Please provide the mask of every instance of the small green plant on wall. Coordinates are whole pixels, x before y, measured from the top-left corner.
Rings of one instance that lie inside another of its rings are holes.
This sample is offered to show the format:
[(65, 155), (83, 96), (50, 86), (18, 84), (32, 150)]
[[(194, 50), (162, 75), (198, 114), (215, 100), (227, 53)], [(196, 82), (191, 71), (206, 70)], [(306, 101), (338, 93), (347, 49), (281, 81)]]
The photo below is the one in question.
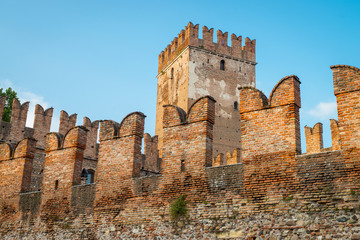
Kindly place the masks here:
[(283, 197), (283, 201), (292, 201), (293, 200), (293, 196), (289, 195), (289, 196), (286, 197), (286, 196)]
[(171, 216), (173, 219), (177, 219), (181, 217), (186, 217), (187, 213), (187, 203), (185, 199), (186, 197), (185, 195), (181, 195), (176, 199), (174, 200), (170, 206), (170, 210)]

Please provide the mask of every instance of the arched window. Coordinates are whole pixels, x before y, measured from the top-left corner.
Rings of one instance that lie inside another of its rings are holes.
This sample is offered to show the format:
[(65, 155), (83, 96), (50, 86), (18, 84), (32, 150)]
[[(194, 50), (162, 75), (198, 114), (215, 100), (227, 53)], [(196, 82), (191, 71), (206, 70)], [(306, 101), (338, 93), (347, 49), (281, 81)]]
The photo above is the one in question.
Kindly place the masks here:
[(175, 78), (174, 77), (174, 68), (172, 68), (171, 71), (171, 79)]
[(238, 110), (238, 102), (236, 100), (234, 103), (234, 110)]
[(225, 70), (225, 62), (226, 61), (222, 60), (220, 62), (220, 70)]

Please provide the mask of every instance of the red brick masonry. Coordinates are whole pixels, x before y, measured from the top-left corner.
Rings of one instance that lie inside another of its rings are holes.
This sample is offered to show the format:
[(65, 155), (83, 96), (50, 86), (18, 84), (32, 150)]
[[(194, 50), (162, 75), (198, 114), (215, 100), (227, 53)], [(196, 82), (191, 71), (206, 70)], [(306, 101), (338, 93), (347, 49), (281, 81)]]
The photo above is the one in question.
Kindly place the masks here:
[[(62, 111), (60, 133), (49, 133), (52, 109), (45, 110), (40, 106), (36, 107), (34, 129), (25, 127), (28, 103), (21, 105), (15, 100), (11, 123), (1, 123), (4, 128), (1, 133), (4, 142), (0, 144), (0, 237), (14, 239), (24, 237), (48, 238), (53, 237), (68, 239), (75, 238), (136, 238), (157, 237), (165, 239), (172, 238), (226, 238), (253, 239), (258, 236), (267, 239), (314, 239), (321, 236), (327, 238), (360, 239), (359, 217), (360, 201), (360, 74), (359, 68), (343, 65), (330, 66), (333, 71), (334, 91), (337, 100), (338, 121), (331, 119), (332, 147), (324, 149), (322, 141), (322, 124), (318, 123), (312, 128), (305, 128), (307, 154), (301, 154), (299, 118), (300, 100), (300, 80), (295, 76), (285, 77), (275, 86), (269, 98), (255, 88), (245, 87), (239, 89), (239, 109), (241, 116), (241, 148), (224, 156), (212, 156), (213, 127), (215, 122), (215, 100), (209, 96), (198, 99), (187, 112), (177, 106), (169, 105), (164, 106), (164, 140), (162, 159), (158, 157), (157, 138), (145, 135), (145, 154), (142, 154), (145, 115), (139, 112), (130, 113), (120, 124), (109, 120), (100, 122), (99, 147), (96, 140), (99, 121), (92, 122), (86, 117), (83, 126), (74, 127), (76, 116)], [(181, 194), (186, 196), (187, 214), (175, 217), (170, 215), (170, 206)], [(96, 170), (94, 183), (86, 184), (82, 181), (83, 168)], [(187, 31), (194, 32), (196, 27), (189, 25)], [(34, 170), (35, 165), (42, 169), (39, 173)], [(34, 178), (40, 179), (41, 184), (36, 185)], [(4, 99), (0, 99), (0, 104), (3, 108)], [(34, 189), (33, 185), (39, 186), (40, 190)]]

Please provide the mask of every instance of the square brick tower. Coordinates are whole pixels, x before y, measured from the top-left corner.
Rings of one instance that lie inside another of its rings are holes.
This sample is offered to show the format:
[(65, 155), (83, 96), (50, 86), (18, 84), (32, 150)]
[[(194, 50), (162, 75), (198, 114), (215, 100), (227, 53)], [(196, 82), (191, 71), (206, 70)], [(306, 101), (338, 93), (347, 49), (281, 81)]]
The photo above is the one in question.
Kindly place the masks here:
[(214, 128), (213, 149), (214, 155), (228, 151), (232, 151), (236, 148), (241, 148), (241, 141), (240, 116), (238, 108), (239, 96), (238, 87), (245, 86), (250, 86), (255, 87), (255, 40), (245, 39), (245, 46), (242, 46), (242, 36), (237, 37), (234, 33), (231, 36), (231, 46), (227, 45), (228, 36), (227, 32), (217, 31), (217, 43), (213, 43), (213, 29), (208, 29), (205, 25), (203, 28), (203, 39), (199, 39), (198, 35), (199, 31), (199, 25), (194, 25), (190, 22), (171, 43), (159, 56), (158, 73), (157, 77), (158, 81), (157, 98), (156, 125), (155, 134), (159, 136), (159, 145), (160, 155), (162, 155), (163, 137), (163, 105), (169, 104), (178, 106), (188, 111), (196, 99), (208, 95), (212, 96), (216, 101), (216, 116)]

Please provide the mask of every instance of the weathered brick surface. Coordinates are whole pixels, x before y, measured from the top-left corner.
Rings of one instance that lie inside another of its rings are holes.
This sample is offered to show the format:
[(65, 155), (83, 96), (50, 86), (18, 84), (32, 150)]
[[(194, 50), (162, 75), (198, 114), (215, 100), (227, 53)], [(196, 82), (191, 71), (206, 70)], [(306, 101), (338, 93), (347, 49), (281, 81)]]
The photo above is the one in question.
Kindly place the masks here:
[(313, 128), (306, 126), (305, 127), (306, 148), (307, 153), (316, 153), (320, 152), (323, 148), (323, 127), (322, 123), (316, 123)]
[(29, 102), (26, 102), (22, 104), (15, 98), (14, 98), (12, 106), (11, 119), (11, 129), (9, 139), (13, 142), (17, 142), (21, 140), (24, 136), (23, 134), (25, 130), (25, 126), (27, 117), (27, 114), (29, 106)]
[(330, 119), (331, 138), (332, 140), (332, 150), (339, 150), (341, 149), (340, 138), (339, 132), (338, 121), (333, 119)]
[(19, 207), (21, 211), (22, 215), (21, 219), (25, 222), (29, 224), (33, 224), (36, 220), (36, 219), (40, 214), (41, 196), (42, 192), (38, 191), (34, 191), (36, 192), (20, 193)]
[(83, 122), (83, 126), (88, 130), (86, 147), (85, 150), (84, 154), (85, 156), (90, 158), (97, 159), (98, 155), (98, 146), (97, 142), (98, 130), (100, 122), (101, 121), (95, 121), (91, 122), (90, 118), (84, 117)]
[(337, 101), (338, 111), (338, 119), (340, 135), (340, 141), (342, 146), (347, 148), (352, 147), (359, 147), (360, 141), (358, 133), (360, 120), (359, 119), (360, 110), (359, 106), (360, 104), (358, 100), (360, 95), (360, 71), (358, 68), (344, 65), (338, 65), (334, 66), (331, 66), (333, 73), (334, 93), (336, 97)]
[(268, 100), (264, 94), (255, 88), (247, 87), (240, 88), (240, 99), (239, 110), (241, 114), (241, 129), (242, 135), (241, 139), (242, 149), (242, 156), (244, 160), (259, 155), (288, 152), (294, 155), (301, 153), (300, 138), (299, 116), (300, 100), (300, 92), (299, 88), (300, 82), (296, 76), (290, 76), (282, 79), (274, 88)]
[(0, 143), (0, 207), (0, 211), (5, 209), (13, 209), (15, 214), (18, 209), (19, 197), (21, 192), (26, 192), (30, 191), (32, 163), (34, 157), (36, 140), (32, 139), (24, 139), (14, 146), (7, 143)]
[(144, 153), (142, 167), (143, 170), (154, 172), (160, 172), (161, 168), (161, 158), (159, 157), (158, 142), (158, 136), (151, 137), (151, 135), (147, 133), (145, 133), (144, 138)]
[(88, 184), (84, 185), (76, 185), (72, 186), (71, 191), (71, 209), (74, 214), (75, 215), (86, 214), (93, 211), (92, 210), (95, 198), (95, 189), (96, 185), (94, 184)]
[(45, 146), (46, 134), (50, 132), (51, 122), (52, 117), (53, 113), (53, 108), (49, 108), (45, 110), (43, 108), (41, 105), (37, 104), (35, 107), (35, 115), (33, 127), (34, 129), (34, 138), (37, 139), (37, 146), (44, 148)]
[[(241, 115), (241, 147), (217, 155), (213, 154), (216, 120), (216, 100), (209, 96), (201, 97), (184, 109), (174, 105), (164, 105), (162, 121), (163, 129), (162, 158), (159, 162), (157, 136), (144, 135), (144, 113), (134, 112), (125, 117), (120, 124), (109, 120), (101, 122), (99, 137), (99, 153), (95, 151), (97, 131), (97, 125), (86, 117), (83, 126), (66, 129), (75, 122), (63, 113), (64, 122), (60, 130), (66, 134), (50, 133), (46, 134), (45, 151), (33, 139), (25, 138), (16, 144), (0, 143), (0, 238), (6, 239), (224, 239), (360, 239), (360, 178), (359, 119), (359, 68), (341, 65), (332, 67), (334, 74), (334, 88), (338, 105), (339, 121), (331, 120), (332, 148), (322, 148), (322, 126), (319, 122), (312, 128), (306, 128), (307, 153), (301, 155), (299, 120), (300, 96), (299, 79), (294, 76), (284, 77), (274, 88), (269, 98), (253, 87), (243, 87), (239, 89), (239, 111)], [(187, 215), (173, 216), (170, 210), (173, 202), (182, 195), (186, 198)], [(85, 184), (81, 180), (82, 168), (96, 170), (95, 183)], [(184, 34), (189, 45), (195, 42), (190, 36), (199, 30), (191, 25)], [(218, 31), (218, 45), (215, 49), (225, 49), (226, 34)], [(144, 137), (144, 154), (140, 153)]]
[(35, 151), (35, 155), (33, 160), (31, 178), (31, 191), (39, 191), (41, 190), (42, 182), (43, 171), (44, 167), (45, 157), (45, 153), (44, 148), (41, 148), (37, 147)]
[[(341, 151), (332, 151), (328, 152), (320, 153), (309, 155), (296, 156), (297, 166), (297, 174), (299, 178), (299, 188), (296, 193), (301, 199), (312, 200), (313, 204), (318, 203), (320, 207), (325, 207), (329, 204), (334, 204), (329, 198), (334, 195), (334, 192), (340, 193), (346, 185), (343, 185), (341, 181), (346, 177), (346, 166), (343, 160), (343, 156)], [(306, 201), (304, 201), (304, 208), (306, 208)]]
[(77, 118), (77, 114), (73, 114), (69, 116), (67, 112), (63, 110), (60, 113), (60, 118), (59, 133), (63, 135), (64, 136), (67, 132), (70, 129), (76, 125)]
[(144, 132), (144, 121), (145, 115), (139, 112), (135, 112), (126, 116), (120, 125), (115, 124), (111, 121), (105, 121), (101, 123), (100, 132), (100, 136), (99, 159), (96, 178), (98, 182), (96, 188), (96, 204), (107, 205), (108, 198), (120, 198), (127, 195), (129, 190), (131, 192), (128, 181), (133, 177), (139, 177), (140, 173), (142, 160), (141, 149), (141, 143)]
[(46, 145), (45, 149), (46, 153), (42, 184), (42, 192), (47, 194), (42, 195), (41, 209), (43, 210), (41, 214), (43, 219), (46, 221), (52, 221), (58, 218), (62, 214), (66, 214), (70, 211), (71, 191), (72, 186), (79, 185), (81, 182), (81, 175), (84, 152), (86, 145), (87, 128), (81, 126), (70, 129), (63, 138), (60, 134), (52, 133), (47, 134)]

